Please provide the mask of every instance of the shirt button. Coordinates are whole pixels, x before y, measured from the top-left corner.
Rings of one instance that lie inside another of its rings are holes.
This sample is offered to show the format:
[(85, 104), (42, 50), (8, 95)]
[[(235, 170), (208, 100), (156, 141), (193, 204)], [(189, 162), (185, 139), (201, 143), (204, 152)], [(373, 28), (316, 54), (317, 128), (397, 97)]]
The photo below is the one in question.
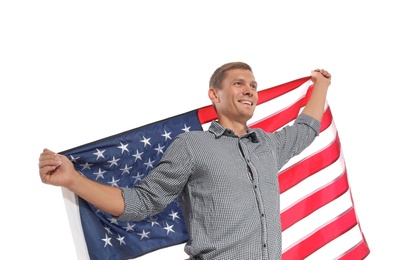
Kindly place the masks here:
[(261, 216), (264, 217), (264, 214), (262, 212)]
[(263, 246), (265, 249), (266, 245), (266, 244), (264, 244)]
[(257, 189), (257, 185), (254, 185), (254, 188)]

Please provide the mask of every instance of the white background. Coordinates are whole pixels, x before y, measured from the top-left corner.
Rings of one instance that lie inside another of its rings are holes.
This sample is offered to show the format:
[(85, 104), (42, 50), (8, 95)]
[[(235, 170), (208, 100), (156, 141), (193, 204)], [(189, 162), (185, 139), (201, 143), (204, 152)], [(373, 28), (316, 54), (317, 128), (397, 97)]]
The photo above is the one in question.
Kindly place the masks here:
[[(410, 259), (414, 257), (414, 235), (416, 231), (414, 217), (415, 137), (414, 133), (415, 41), (414, 37), (416, 18), (410, 1), (198, 1), (1, 1), (0, 8), (1, 166), (1, 221), (2, 253), (12, 259), (76, 259), (76, 253), (60, 188), (42, 184), (38, 176), (37, 163), (39, 154), (45, 146), (57, 152), (208, 104), (207, 91), (209, 78), (216, 67), (230, 61), (243, 61), (252, 65), (260, 90), (308, 75), (313, 68), (324, 68), (332, 72), (333, 78), (328, 98), (340, 137), (357, 214), (371, 251), (368, 259)], [(183, 259), (182, 247), (169, 253), (169, 259)]]

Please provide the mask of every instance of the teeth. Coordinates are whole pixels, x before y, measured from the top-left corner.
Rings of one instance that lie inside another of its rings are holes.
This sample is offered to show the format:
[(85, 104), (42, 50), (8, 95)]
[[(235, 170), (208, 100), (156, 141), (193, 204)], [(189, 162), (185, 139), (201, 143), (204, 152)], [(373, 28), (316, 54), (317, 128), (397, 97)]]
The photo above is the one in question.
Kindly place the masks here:
[(252, 103), (248, 101), (242, 101), (241, 103), (245, 104), (252, 105)]

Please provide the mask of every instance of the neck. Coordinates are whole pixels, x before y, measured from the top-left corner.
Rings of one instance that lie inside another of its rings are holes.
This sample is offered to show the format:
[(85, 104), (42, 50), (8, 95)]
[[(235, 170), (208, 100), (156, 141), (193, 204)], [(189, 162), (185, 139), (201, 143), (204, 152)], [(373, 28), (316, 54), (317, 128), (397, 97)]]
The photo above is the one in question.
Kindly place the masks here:
[(218, 122), (218, 123), (222, 125), (222, 126), (231, 130), (238, 136), (241, 136), (247, 133), (247, 126), (246, 122), (231, 121), (225, 120), (221, 120), (219, 117)]

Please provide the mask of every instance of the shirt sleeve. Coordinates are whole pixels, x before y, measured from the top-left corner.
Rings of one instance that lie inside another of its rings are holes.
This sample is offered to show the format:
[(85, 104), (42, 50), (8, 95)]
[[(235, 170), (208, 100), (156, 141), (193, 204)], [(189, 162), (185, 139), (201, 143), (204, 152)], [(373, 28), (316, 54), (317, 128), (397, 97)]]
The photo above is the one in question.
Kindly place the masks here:
[(289, 125), (276, 132), (277, 140), (277, 150), (279, 161), (279, 170), (287, 162), (293, 157), (299, 154), (312, 143), (319, 134), (321, 124), (318, 120), (312, 117), (305, 114), (300, 114), (296, 119), (292, 125)]
[(139, 221), (143, 219), (154, 215), (160, 212), (171, 202), (180, 195), (193, 169), (192, 162), (192, 157), (184, 140), (178, 136), (167, 149), (165, 154), (156, 166), (142, 181), (139, 185), (133, 188), (121, 188), (125, 205), (124, 212), (117, 218), (121, 221)]

